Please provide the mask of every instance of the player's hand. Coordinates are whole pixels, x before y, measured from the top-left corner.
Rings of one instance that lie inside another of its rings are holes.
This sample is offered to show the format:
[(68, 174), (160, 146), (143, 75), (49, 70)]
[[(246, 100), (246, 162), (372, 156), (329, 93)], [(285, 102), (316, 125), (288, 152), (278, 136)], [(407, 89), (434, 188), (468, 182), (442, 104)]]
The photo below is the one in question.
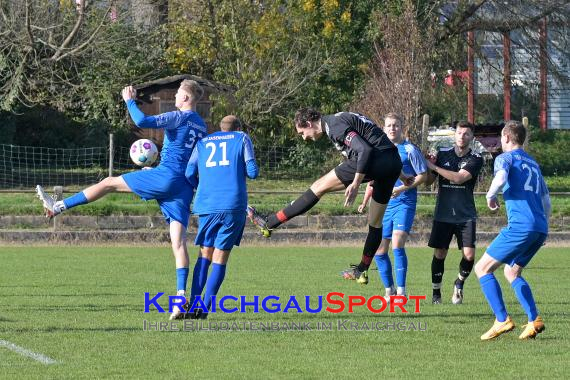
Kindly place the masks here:
[(487, 199), (487, 204), (490, 210), (493, 211), (497, 211), (500, 207), (499, 203), (496, 197), (491, 198)]
[(392, 196), (390, 197), (395, 198), (399, 196), (399, 195), (405, 191), (405, 187), (403, 186), (398, 186), (400, 187), (396, 187), (393, 189)]
[(405, 186), (411, 186), (414, 182), (414, 176), (408, 175), (402, 172), (401, 173), (399, 177)]
[(347, 207), (351, 206), (354, 202), (358, 193), (359, 186), (354, 184), (355, 183), (352, 183), (346, 188), (345, 193), (345, 200), (344, 207)]
[(132, 87), (134, 86), (128, 86), (124, 88), (123, 87), (121, 94), (123, 98), (124, 102), (125, 101), (136, 98), (136, 90)]
[(359, 208), (357, 209), (359, 213), (363, 213), (364, 212), (366, 208), (366, 204), (364, 203), (363, 203), (357, 207)]
[(429, 169), (430, 170), (435, 171), (437, 166), (436, 167), (435, 163), (428, 160), (426, 162)]
[(425, 155), (426, 161), (427, 161), (429, 165), (429, 163), (435, 164), (436, 162), (436, 156), (433, 154), (428, 153), (428, 154)]

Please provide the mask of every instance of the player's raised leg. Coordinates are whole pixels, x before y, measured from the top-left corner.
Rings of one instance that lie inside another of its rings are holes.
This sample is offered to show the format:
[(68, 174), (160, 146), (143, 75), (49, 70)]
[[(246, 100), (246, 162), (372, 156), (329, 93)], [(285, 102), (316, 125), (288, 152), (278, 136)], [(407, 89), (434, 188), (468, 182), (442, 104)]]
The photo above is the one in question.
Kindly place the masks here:
[(130, 192), (131, 190), (126, 183), (122, 176), (117, 177), (108, 177), (96, 184), (91, 186), (80, 192), (74, 194), (61, 201), (56, 201), (46, 193), (42, 186), (37, 185), (36, 190), (38, 197), (43, 203), (44, 210), (47, 217), (50, 219), (68, 209), (94, 201), (112, 192)]
[(269, 237), (272, 230), (291, 219), (306, 212), (316, 205), (324, 194), (333, 191), (344, 189), (344, 185), (337, 176), (334, 170), (331, 171), (313, 183), (310, 188), (288, 206), (274, 214), (264, 217), (257, 212), (254, 207), (248, 205), (248, 217), (261, 231), (264, 236)]

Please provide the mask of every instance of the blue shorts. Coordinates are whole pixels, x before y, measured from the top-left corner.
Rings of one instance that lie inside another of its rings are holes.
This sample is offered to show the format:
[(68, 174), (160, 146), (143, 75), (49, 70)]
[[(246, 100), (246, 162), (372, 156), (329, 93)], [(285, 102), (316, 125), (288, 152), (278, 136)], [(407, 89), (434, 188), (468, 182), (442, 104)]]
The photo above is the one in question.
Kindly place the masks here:
[(397, 203), (393, 205), (389, 203), (383, 218), (383, 227), (382, 238), (387, 239), (392, 239), (392, 232), (395, 230), (399, 230), (404, 231), (409, 234), (413, 225), (416, 209), (415, 205), (411, 205), (403, 203)]
[(183, 173), (179, 174), (165, 167), (159, 166), (155, 168), (146, 170), (140, 170), (128, 173), (122, 176), (130, 190), (139, 196), (144, 200), (156, 199), (167, 222), (169, 223), (173, 220), (179, 222), (187, 229), (190, 215), (190, 206), (193, 195), (193, 189), (187, 181)]
[(496, 260), (508, 265), (512, 266), (516, 264), (524, 268), (546, 241), (547, 234), (539, 232), (530, 231), (515, 231), (505, 226), (487, 249), (487, 253)]
[(217, 213), (202, 215), (199, 216), (199, 225), (195, 241), (195, 245), (207, 247), (213, 247), (222, 250), (230, 250), (235, 246), (239, 246), (242, 238), (246, 220), (246, 212), (226, 212), (224, 213)]

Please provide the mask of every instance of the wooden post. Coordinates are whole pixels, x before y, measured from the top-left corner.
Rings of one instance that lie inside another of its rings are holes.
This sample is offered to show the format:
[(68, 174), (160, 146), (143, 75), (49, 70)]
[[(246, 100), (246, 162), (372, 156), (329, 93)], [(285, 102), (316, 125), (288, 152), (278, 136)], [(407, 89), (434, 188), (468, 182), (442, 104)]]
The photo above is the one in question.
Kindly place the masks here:
[(539, 36), (540, 58), (540, 102), (539, 123), (542, 131), (546, 131), (548, 127), (547, 113), (548, 107), (548, 101), (547, 97), (548, 93), (547, 76), (547, 59), (548, 61), (547, 52), (547, 22), (545, 17), (539, 23)]
[(421, 146), (421, 150), (424, 154), (425, 153), (427, 152), (428, 144), (427, 138), (428, 138), (429, 119), (429, 115), (425, 114), (424, 113), (422, 120), (422, 125)]
[(113, 168), (114, 154), (114, 136), (111, 132), (111, 134), (109, 134), (109, 158), (108, 173), (109, 177), (113, 177), (113, 172), (114, 166)]
[(511, 74), (510, 59), (511, 61), (510, 53), (511, 39), (508, 31), (503, 34), (503, 82), (504, 104), (504, 120), (507, 121), (511, 119)]
[(474, 31), (467, 32), (468, 46), (468, 75), (467, 92), (468, 90), (467, 99), (467, 119), (469, 123), (474, 123), (475, 121), (474, 111), (475, 107), (475, 103), (474, 72), (474, 50), (475, 40)]
[(526, 150), (527, 150), (529, 141), (530, 133), (529, 126), (529, 122), (528, 117), (523, 117), (522, 119), (522, 123), (526, 131), (526, 137), (525, 141), (523, 145), (523, 149)]

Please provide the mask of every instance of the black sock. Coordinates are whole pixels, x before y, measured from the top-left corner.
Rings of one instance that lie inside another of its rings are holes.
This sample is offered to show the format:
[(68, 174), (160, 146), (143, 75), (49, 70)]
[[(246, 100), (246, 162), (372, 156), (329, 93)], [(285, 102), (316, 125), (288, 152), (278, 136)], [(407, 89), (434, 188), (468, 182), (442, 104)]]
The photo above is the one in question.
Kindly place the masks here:
[(270, 215), (267, 220), (267, 226), (269, 229), (273, 229), (296, 216), (300, 215), (311, 209), (315, 205), (319, 202), (320, 198), (318, 198), (312, 190), (308, 189), (306, 192), (288, 206), (274, 214)]
[(457, 280), (456, 278), (455, 284), (457, 288), (461, 289), (463, 288), (464, 282), (470, 274), (473, 268), (474, 264), (474, 260), (470, 261), (463, 257), (459, 265), (459, 274)]
[(382, 238), (382, 225), (378, 228), (369, 225), (369, 231), (365, 243), (364, 247), (361, 261), (357, 268), (361, 272), (368, 270), (373, 259), (380, 245)]
[[(444, 272), (444, 265), (445, 259), (439, 259), (433, 255), (431, 267), (432, 277), (432, 284), (441, 284)], [(434, 290), (434, 295), (435, 293), (435, 288)]]

